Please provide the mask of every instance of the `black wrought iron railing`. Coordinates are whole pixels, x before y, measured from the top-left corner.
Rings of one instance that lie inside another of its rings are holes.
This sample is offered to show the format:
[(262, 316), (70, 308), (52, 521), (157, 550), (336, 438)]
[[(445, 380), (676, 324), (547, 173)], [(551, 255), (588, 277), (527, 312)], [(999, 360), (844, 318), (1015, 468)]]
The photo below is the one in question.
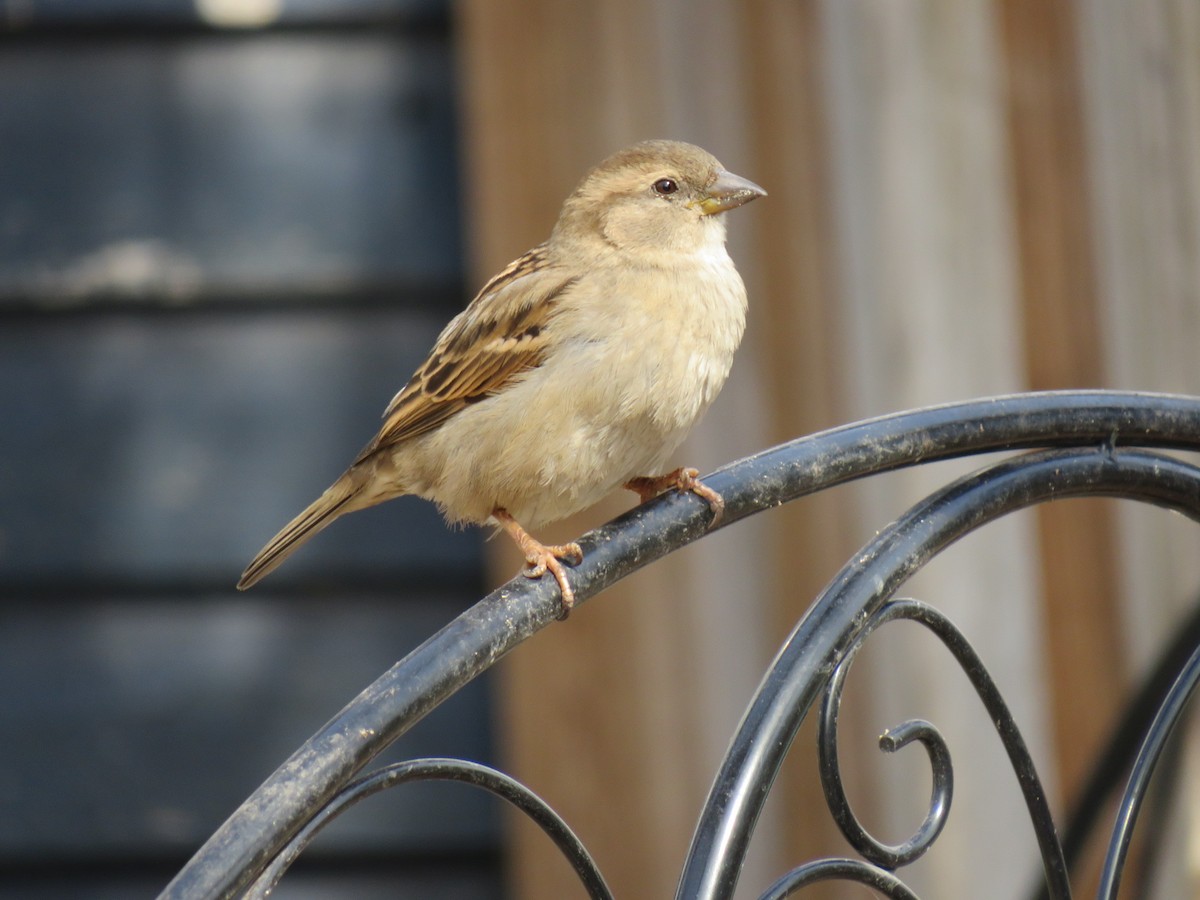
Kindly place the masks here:
[[(1181, 631), (1126, 716), (1060, 841), (1032, 760), (1001, 694), (965, 637), (936, 609), (895, 595), (912, 575), (957, 539), (1011, 512), (1064, 497), (1105, 496), (1152, 503), (1200, 521), (1200, 469), (1167, 451), (1200, 451), (1200, 398), (1154, 394), (1104, 392), (1055, 392), (1000, 397), (887, 416), (805, 437), (722, 468), (704, 479), (727, 501), (722, 528), (758, 512), (850, 480), (932, 461), (996, 451), (1021, 451), (948, 485), (911, 508), (856, 554), (804, 613), (754, 695), (713, 783), (682, 869), (677, 898), (731, 898), (765, 797), (801, 724), (819, 702), (820, 773), (831, 813), (860, 859), (822, 859), (802, 864), (763, 892), (762, 898), (782, 898), (818, 880), (836, 879), (868, 885), (888, 898), (915, 898), (900, 873), (932, 847), (948, 822), (954, 777), (950, 749), (935, 725), (917, 719), (895, 726), (880, 741), (886, 751), (919, 741), (929, 755), (933, 784), (928, 814), (915, 834), (898, 846), (880, 843), (856, 818), (842, 789), (836, 749), (841, 686), (858, 650), (873, 632), (897, 618), (917, 622), (941, 639), (963, 670), (993, 720), (1020, 783), (1042, 858), (1045, 898), (1070, 898), (1069, 871), (1109, 792), (1122, 792), (1098, 896), (1115, 899), (1148, 781), (1200, 675), (1200, 618)], [(513, 779), (476, 764), (451, 760), (417, 760), (358, 776), (371, 759), (447, 697), (559, 615), (559, 597), (553, 581), (516, 578), (480, 601), (387, 671), (300, 748), (217, 831), (162, 893), (163, 898), (263, 897), (318, 829), (363, 796), (419, 777), (467, 781), (494, 792), (528, 813), (556, 842), (594, 898), (611, 896), (585, 849), (554, 812)], [(636, 509), (580, 538), (585, 560), (570, 573), (578, 604), (586, 602), (612, 583), (706, 533), (708, 506), (695, 496), (671, 494)]]

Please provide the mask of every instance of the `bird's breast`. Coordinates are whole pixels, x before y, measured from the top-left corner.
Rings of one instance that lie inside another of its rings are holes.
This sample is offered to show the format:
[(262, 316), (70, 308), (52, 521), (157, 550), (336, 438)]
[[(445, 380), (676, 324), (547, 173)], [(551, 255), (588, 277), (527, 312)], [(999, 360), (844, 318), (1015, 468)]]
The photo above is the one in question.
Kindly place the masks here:
[(613, 378), (621, 393), (621, 412), (649, 418), (667, 431), (690, 427), (714, 399), (727, 377), (745, 328), (746, 300), (744, 285), (722, 247), (720, 254), (700, 255), (692, 265), (663, 272), (659, 282), (651, 281), (640, 289), (628, 286), (639, 295), (622, 297), (615, 313), (620, 316), (608, 350), (619, 359), (619, 372)]

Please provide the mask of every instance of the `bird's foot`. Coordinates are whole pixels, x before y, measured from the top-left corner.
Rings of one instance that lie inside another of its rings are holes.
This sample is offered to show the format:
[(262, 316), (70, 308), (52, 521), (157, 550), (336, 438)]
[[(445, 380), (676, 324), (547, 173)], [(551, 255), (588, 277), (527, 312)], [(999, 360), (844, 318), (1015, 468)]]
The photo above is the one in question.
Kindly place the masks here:
[(698, 468), (682, 467), (667, 474), (656, 477), (637, 477), (626, 483), (623, 487), (638, 494), (642, 504), (654, 498), (667, 489), (673, 488), (682, 492), (691, 492), (703, 498), (708, 504), (712, 513), (712, 518), (709, 524), (710, 529), (716, 526), (723, 517), (725, 504), (721, 495), (700, 481)]
[(545, 545), (533, 538), (505, 509), (497, 507), (491, 515), (513, 539), (525, 556), (527, 567), (523, 573), (527, 578), (538, 579), (548, 571), (552, 574), (559, 586), (561, 595), (561, 608), (560, 619), (567, 618), (575, 602), (574, 593), (567, 579), (563, 559), (570, 560), (572, 565), (577, 565), (582, 561), (583, 555), (580, 546), (574, 542), (562, 545)]

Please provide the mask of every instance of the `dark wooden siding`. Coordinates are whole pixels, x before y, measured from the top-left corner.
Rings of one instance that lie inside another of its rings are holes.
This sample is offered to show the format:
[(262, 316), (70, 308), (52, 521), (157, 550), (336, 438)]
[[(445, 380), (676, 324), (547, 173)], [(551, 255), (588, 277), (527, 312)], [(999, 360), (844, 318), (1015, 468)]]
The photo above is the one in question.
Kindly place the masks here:
[[(449, 531), (429, 504), (406, 500), (347, 518), (253, 591), (240, 595), (232, 587), (251, 554), (335, 477), (373, 433), (380, 412), (463, 299), (451, 33), (444, 4), (425, 2), (288, 3), (266, 29), (228, 30), (203, 22), (190, 3), (24, 3), (28, 18), (10, 18), (0, 54), (0, 766), (0, 897), (151, 897), (231, 810), (306, 737), (371, 680), (481, 592), (480, 533)], [(499, 817), (483, 796), (457, 786), (421, 786), (373, 799), (320, 838), (280, 896), (498, 897)], [(391, 758), (448, 754), (487, 759), (492, 755), (486, 683), (458, 695), (395, 748)]]

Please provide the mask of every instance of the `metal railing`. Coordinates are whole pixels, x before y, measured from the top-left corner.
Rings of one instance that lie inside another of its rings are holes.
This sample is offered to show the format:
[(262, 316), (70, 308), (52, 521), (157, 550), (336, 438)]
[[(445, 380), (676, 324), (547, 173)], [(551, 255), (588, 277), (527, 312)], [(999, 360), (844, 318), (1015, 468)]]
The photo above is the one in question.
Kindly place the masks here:
[[(799, 620), (752, 699), (710, 790), (680, 877), (677, 898), (731, 898), (755, 824), (793, 738), (817, 701), (821, 780), (834, 819), (861, 859), (825, 858), (798, 866), (761, 895), (779, 899), (820, 879), (860, 882), (891, 898), (916, 897), (896, 873), (928, 851), (946, 825), (954, 783), (950, 750), (935, 725), (917, 719), (899, 724), (880, 739), (885, 751), (919, 741), (929, 756), (934, 783), (928, 813), (915, 835), (896, 847), (881, 843), (857, 820), (843, 792), (837, 757), (837, 716), (845, 676), (863, 642), (878, 628), (898, 618), (917, 622), (939, 637), (961, 666), (991, 717), (1019, 780), (1042, 857), (1045, 898), (1070, 898), (1069, 870), (1109, 791), (1124, 790), (1104, 866), (1099, 897), (1115, 899), (1132, 833), (1153, 770), (1200, 674), (1200, 616), (1181, 631), (1143, 688), (1097, 767), (1060, 843), (1036, 770), (999, 690), (962, 634), (932, 606), (894, 597), (906, 580), (955, 540), (1011, 512), (1064, 497), (1107, 496), (1153, 503), (1200, 521), (1200, 469), (1163, 450), (1200, 451), (1200, 398), (1119, 392), (1052, 392), (992, 398), (892, 415), (804, 437), (727, 466), (704, 479), (726, 499), (723, 528), (757, 512), (851, 480), (928, 462), (995, 451), (1022, 451), (938, 490), (878, 534), (839, 573)], [(371, 793), (418, 778), (454, 779), (486, 788), (524, 810), (552, 837), (595, 899), (612, 896), (587, 852), (557, 815), (525, 788), (499, 772), (459, 760), (416, 760), (357, 776), (372, 759), (448, 696), (559, 615), (559, 596), (554, 580), (516, 578), (467, 610), (381, 676), (288, 759), (210, 838), (160, 896), (166, 898), (262, 897), (316, 832), (348, 806)], [(670, 493), (581, 537), (584, 560), (570, 572), (578, 603), (586, 602), (612, 583), (706, 533), (709, 509), (698, 497)]]

